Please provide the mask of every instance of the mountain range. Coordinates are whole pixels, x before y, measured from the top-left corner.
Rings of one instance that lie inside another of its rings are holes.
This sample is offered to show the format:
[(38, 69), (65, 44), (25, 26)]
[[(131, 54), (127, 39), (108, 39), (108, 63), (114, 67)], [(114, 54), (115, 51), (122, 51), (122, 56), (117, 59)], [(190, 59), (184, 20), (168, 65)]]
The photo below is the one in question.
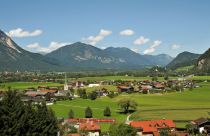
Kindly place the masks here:
[(198, 54), (187, 52), (186, 51), (179, 54), (174, 58), (166, 54), (154, 55), (142, 55), (133, 51), (128, 48), (122, 47), (109, 47), (105, 49), (101, 49), (91, 45), (79, 42), (64, 46), (56, 50), (44, 55), (38, 53), (34, 53), (27, 51), (23, 49), (19, 46), (8, 36), (4, 32), (0, 30), (0, 71), (63, 71), (88, 70), (92, 70), (99, 69), (101, 70), (106, 69), (125, 70), (138, 69), (149, 68), (157, 65), (166, 67), (170, 69), (174, 70), (181, 67), (190, 66), (194, 65), (196, 69), (201, 70), (209, 70), (210, 64), (210, 48), (203, 54)]
[(156, 55), (157, 56), (149, 55), (142, 55), (131, 50), (127, 48), (123, 47), (113, 48), (115, 47), (109, 47), (104, 50), (91, 45), (86, 44), (79, 42), (69, 45), (60, 48), (48, 54), (44, 55), (39, 54), (30, 52), (23, 49), (19, 46), (8, 36), (4, 32), (0, 30), (0, 64), (1, 62), (0, 69), (2, 71), (17, 71), (15, 70), (24, 71), (34, 71), (38, 70), (43, 71), (63, 71), (81, 68), (84, 69), (93, 69), (91, 68), (98, 69), (139, 69), (147, 67), (151, 67), (157, 65), (164, 66), (168, 64), (173, 58), (168, 55), (164, 54)]
[(86, 44), (79, 42), (73, 44), (62, 47), (46, 55), (48, 57), (53, 59), (57, 59), (60, 63), (62, 65), (68, 66), (85, 67), (89, 68), (94, 67), (94, 68), (115, 69), (135, 69), (153, 66), (156, 65), (166, 66), (173, 58), (165, 54), (158, 55), (154, 56), (150, 55), (141, 55), (127, 48), (123, 47), (119, 47), (115, 48), (113, 47), (109, 47), (105, 49), (101, 49), (91, 45)]

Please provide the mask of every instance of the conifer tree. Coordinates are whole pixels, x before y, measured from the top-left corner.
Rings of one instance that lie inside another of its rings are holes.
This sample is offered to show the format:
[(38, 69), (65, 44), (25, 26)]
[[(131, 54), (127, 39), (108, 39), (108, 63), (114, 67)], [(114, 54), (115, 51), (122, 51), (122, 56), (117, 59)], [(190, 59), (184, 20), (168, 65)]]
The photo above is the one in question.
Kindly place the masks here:
[(35, 106), (30, 103), (26, 104), (22, 103), (20, 95), (15, 91), (12, 91), (10, 88), (9, 91), (5, 92), (5, 93), (1, 102), (0, 103), (0, 135), (9, 135), (14, 136), (12, 135), (19, 136), (29, 136), (33, 135), (40, 136), (45, 135), (56, 136), (58, 131), (59, 131), (56, 117), (51, 109), (48, 109), (45, 103), (43, 103), (40, 105)]
[(68, 116), (70, 119), (74, 118), (74, 113), (72, 109), (71, 108), (68, 114)]
[(111, 116), (111, 111), (109, 107), (107, 106), (104, 110), (104, 116)]
[(90, 107), (88, 106), (85, 110), (85, 117), (88, 118), (92, 118), (92, 111)]

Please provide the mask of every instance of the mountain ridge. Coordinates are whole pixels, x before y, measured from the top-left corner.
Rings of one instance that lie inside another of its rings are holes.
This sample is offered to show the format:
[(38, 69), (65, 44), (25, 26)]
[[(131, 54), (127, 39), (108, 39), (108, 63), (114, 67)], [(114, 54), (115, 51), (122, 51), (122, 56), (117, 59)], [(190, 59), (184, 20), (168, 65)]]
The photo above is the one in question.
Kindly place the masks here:
[(174, 70), (178, 68), (188, 66), (195, 65), (197, 60), (200, 55), (200, 54), (193, 53), (186, 51), (185, 51), (181, 53), (176, 56), (166, 67), (171, 69)]
[[(110, 69), (113, 68), (123, 68), (121, 67), (130, 68), (141, 68), (147, 66), (161, 65), (161, 66), (165, 65), (170, 62), (173, 58), (167, 55), (166, 60), (163, 56), (165, 55), (155, 55), (157, 56), (149, 55), (142, 55), (131, 50), (131, 49), (124, 47), (109, 47), (105, 49), (101, 49), (91, 45), (79, 42), (78, 42), (62, 47), (46, 55), (47, 57), (57, 59), (62, 63), (60, 64), (69, 66), (73, 65), (78, 66), (84, 65), (82, 66), (91, 66), (95, 65), (97, 67), (101, 67)], [(158, 59), (163, 59), (163, 61), (158, 61)]]

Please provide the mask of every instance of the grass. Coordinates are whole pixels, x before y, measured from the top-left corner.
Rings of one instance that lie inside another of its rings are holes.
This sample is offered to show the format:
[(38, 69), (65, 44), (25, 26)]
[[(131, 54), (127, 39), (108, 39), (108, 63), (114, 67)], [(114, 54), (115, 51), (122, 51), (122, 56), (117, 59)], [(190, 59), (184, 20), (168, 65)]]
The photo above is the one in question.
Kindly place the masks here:
[[(84, 112), (87, 106), (90, 106), (93, 112), (93, 117), (98, 118), (113, 118), (117, 120), (119, 122), (124, 122), (126, 118), (126, 115), (124, 114), (120, 114), (116, 111), (118, 111), (118, 108), (117, 103), (109, 98), (105, 97), (101, 98), (99, 98), (95, 100), (83, 99), (77, 98), (79, 99), (64, 101), (59, 101), (55, 104), (51, 106), (48, 107), (51, 107), (55, 112), (56, 116), (61, 117), (67, 118), (68, 117), (68, 113), (70, 109), (73, 109), (75, 116), (75, 118), (84, 118), (85, 116)], [(111, 110), (112, 116), (110, 117), (104, 117), (103, 115), (103, 111), (107, 105), (108, 106), (109, 106)], [(102, 130), (103, 131), (108, 131), (110, 124), (104, 123), (101, 124)]]
[(29, 88), (33, 88), (31, 87), (36, 88), (39, 86), (63, 86), (62, 84), (49, 82), (10, 82), (8, 83), (1, 83), (0, 86), (0, 90), (7, 90), (9, 86), (10, 87), (13, 89), (23, 90)]
[(191, 78), (194, 80), (210, 80), (210, 76), (195, 76)]
[(176, 69), (176, 72), (183, 72), (188, 71), (194, 68), (193, 64), (192, 66), (188, 66), (179, 68)]

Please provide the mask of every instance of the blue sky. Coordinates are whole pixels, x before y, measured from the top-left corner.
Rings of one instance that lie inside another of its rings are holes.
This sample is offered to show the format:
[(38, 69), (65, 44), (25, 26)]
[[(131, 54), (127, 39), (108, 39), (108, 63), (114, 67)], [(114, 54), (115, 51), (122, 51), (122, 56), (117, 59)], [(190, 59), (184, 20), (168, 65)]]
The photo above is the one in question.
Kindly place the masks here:
[(156, 54), (165, 53), (174, 56), (183, 51), (189, 51), (197, 53), (203, 53), (210, 45), (210, 0), (16, 0), (1, 0), (0, 9), (0, 29), (6, 32), (23, 48), (35, 52), (49, 52), (66, 44), (73, 43), (79, 41), (92, 44), (97, 47), (102, 48), (111, 46), (118, 47), (127, 47), (141, 54)]

